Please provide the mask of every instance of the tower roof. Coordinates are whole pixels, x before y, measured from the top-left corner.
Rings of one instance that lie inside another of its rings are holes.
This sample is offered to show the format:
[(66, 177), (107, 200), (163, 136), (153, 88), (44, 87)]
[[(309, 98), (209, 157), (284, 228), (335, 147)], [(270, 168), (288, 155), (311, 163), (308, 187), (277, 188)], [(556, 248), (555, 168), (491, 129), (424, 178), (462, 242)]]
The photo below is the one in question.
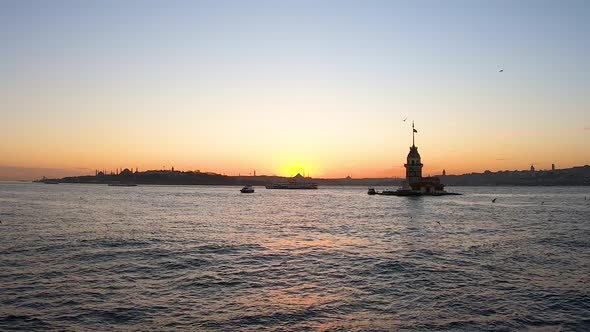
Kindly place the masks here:
[(419, 155), (418, 148), (415, 146), (411, 146), (407, 158), (420, 158), (420, 153)]

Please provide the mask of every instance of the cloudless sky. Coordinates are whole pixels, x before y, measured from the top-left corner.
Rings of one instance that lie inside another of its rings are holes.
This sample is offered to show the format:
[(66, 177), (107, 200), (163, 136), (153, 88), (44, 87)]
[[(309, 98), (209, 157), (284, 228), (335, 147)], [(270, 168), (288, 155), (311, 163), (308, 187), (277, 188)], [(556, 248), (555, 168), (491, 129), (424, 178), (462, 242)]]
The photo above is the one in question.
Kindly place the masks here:
[(416, 144), (422, 156), (426, 174), (439, 174), (444, 167), (451, 174), (485, 170), (524, 169), (535, 163), (539, 169), (590, 164), (590, 1), (0, 1), (0, 170), (19, 168), (65, 169), (74, 173), (93, 173), (94, 169), (114, 169), (118, 167), (197, 169), (234, 175), (247, 173), (291, 175), (300, 171), (319, 177), (404, 176), (403, 164), (411, 142), (411, 120), (417, 124)]

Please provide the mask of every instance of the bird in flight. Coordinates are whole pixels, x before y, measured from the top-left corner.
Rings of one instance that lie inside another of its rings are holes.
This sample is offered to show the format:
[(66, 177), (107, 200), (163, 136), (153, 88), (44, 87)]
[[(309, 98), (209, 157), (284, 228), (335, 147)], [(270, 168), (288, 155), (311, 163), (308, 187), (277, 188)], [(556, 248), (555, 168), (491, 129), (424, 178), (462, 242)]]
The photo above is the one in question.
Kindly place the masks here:
[(404, 123), (407, 119), (407, 117), (403, 119), (403, 121)]
[(492, 203), (495, 203), (497, 199), (498, 198), (494, 198), (492, 201)]
[(504, 71), (505, 70), (501, 69), (497, 72), (501, 72), (500, 73)]

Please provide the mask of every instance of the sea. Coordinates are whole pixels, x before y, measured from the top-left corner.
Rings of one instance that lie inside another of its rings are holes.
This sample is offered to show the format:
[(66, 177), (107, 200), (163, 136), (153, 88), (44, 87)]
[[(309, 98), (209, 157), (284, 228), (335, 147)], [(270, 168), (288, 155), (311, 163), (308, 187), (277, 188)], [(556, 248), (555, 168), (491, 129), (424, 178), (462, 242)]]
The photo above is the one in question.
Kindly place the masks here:
[(0, 182), (0, 331), (481, 331), (590, 331), (590, 187), (451, 187), (463, 196), (423, 197), (369, 196), (365, 187), (321, 187), (317, 190), (269, 190), (256, 186), (254, 194), (241, 194), (238, 187), (192, 186), (161, 186), (109, 187), (105, 185), (16, 183)]

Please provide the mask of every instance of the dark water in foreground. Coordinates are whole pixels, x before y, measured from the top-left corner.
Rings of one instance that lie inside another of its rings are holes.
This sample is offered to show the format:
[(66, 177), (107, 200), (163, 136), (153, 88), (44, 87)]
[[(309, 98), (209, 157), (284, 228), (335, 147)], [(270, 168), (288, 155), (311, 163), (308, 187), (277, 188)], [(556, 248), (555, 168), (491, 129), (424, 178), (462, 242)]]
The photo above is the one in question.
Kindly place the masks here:
[(246, 331), (273, 330), (297, 331), (462, 330), (590, 330), (590, 188), (455, 188), (465, 196), (410, 198), (366, 195), (366, 188), (325, 188), (315, 191), (281, 191), (256, 188), (255, 195), (240, 194), (236, 187), (121, 187), (0, 183), (0, 330), (145, 330)]

